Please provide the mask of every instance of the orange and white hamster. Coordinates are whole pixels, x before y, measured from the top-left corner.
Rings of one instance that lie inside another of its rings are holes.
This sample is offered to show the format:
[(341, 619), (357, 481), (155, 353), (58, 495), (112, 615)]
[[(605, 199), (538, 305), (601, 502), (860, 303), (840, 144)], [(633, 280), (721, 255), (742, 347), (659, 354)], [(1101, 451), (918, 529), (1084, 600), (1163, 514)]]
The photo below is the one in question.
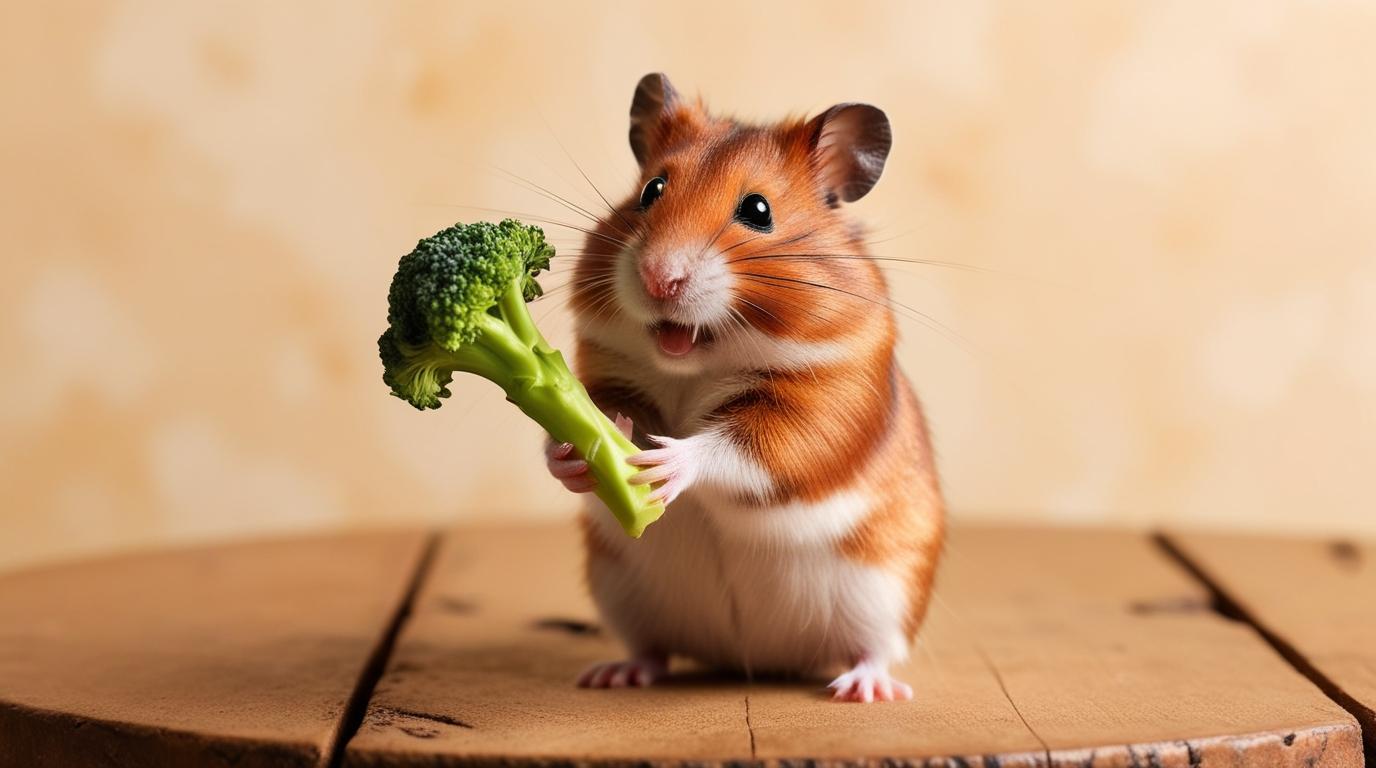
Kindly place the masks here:
[[(578, 682), (591, 687), (646, 686), (665, 675), (671, 655), (753, 673), (812, 675), (845, 671), (830, 684), (836, 699), (868, 702), (911, 698), (911, 687), (889, 676), (889, 667), (905, 659), (926, 611), (944, 535), (944, 507), (922, 410), (894, 355), (896, 330), (884, 277), (867, 253), (861, 230), (840, 209), (868, 193), (882, 172), (892, 139), (884, 112), (866, 104), (836, 105), (813, 119), (754, 126), (709, 114), (700, 101), (683, 99), (662, 74), (640, 80), (631, 106), (630, 143), (641, 170), (640, 187), (589, 236), (573, 280), (578, 373), (600, 408), (631, 419), (636, 443), (646, 450), (631, 459), (669, 507), (639, 540), (629, 539), (591, 493), (583, 516), (587, 581), (604, 621), (628, 646), (629, 659), (595, 665)], [(549, 471), (573, 491), (587, 492), (595, 482), (567, 444), (549, 446)]]

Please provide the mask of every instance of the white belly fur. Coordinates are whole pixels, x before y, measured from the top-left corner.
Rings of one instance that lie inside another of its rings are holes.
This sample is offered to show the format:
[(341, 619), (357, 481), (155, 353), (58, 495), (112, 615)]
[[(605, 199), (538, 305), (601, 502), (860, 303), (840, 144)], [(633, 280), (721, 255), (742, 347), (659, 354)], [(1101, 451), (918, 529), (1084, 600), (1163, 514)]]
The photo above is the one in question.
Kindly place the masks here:
[(908, 605), (907, 583), (898, 573), (848, 560), (835, 546), (869, 511), (863, 495), (845, 490), (819, 502), (767, 508), (745, 508), (701, 492), (689, 492), (675, 501), (670, 510), (638, 540), (629, 539), (595, 500), (587, 511), (616, 558), (595, 558), (590, 567), (590, 587), (605, 621), (634, 652), (657, 651), (689, 657), (710, 665), (761, 673), (822, 673), (855, 663), (863, 653), (897, 664), (905, 658), (909, 647), (902, 628)]

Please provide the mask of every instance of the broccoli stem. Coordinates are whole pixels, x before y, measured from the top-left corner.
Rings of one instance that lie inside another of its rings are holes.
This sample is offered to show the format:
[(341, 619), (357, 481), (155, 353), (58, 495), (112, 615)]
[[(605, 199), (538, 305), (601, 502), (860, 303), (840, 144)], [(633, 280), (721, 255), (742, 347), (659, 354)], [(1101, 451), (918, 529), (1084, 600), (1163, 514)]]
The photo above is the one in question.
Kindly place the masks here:
[(647, 526), (662, 515), (664, 505), (647, 501), (652, 489), (647, 485), (632, 485), (628, 479), (639, 471), (625, 461), (640, 450), (594, 404), (583, 385), (572, 373), (561, 353), (551, 347), (535, 326), (521, 293), (520, 282), (515, 280), (498, 305), (503, 317), (481, 322), (482, 334), (474, 344), (506, 365), (503, 375), (480, 374), (502, 386), (508, 400), (543, 427), (555, 441), (571, 443), (584, 459), (598, 482), (595, 492), (630, 536), (638, 538)]
[(508, 398), (545, 429), (555, 441), (571, 443), (588, 463), (591, 471), (598, 481), (595, 492), (631, 536), (638, 538), (647, 526), (663, 513), (662, 505), (648, 503), (649, 485), (630, 485), (629, 478), (639, 470), (626, 463), (626, 459), (638, 452), (638, 448), (625, 437), (607, 417), (594, 406), (583, 387), (570, 372), (561, 354), (556, 351), (535, 351), (546, 373), (542, 381), (508, 394)]
[(502, 316), (521, 341), (532, 348), (545, 341), (539, 332), (530, 315), (521, 285), (521, 281), (518, 277), (514, 284), (515, 288), (509, 287), (503, 293), (499, 301), (498, 308)]

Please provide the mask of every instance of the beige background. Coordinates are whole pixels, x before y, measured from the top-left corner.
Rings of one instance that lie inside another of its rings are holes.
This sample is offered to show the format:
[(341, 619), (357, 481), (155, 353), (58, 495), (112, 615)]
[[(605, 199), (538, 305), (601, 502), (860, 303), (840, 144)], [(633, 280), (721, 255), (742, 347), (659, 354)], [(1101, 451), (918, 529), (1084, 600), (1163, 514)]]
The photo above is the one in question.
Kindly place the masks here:
[[(570, 515), (574, 501), (541, 473), (538, 433), (481, 381), (464, 382), (446, 409), (420, 415), (386, 394), (374, 350), (394, 261), (419, 237), (487, 206), (577, 222), (575, 215), (503, 175), (510, 172), (586, 204), (596, 201), (570, 156), (608, 193), (623, 194), (634, 174), (624, 119), (635, 79), (657, 68), (722, 109), (761, 119), (863, 99), (887, 109), (898, 135), (885, 178), (853, 212), (872, 225), (880, 253), (960, 262), (983, 271), (899, 265), (891, 272), (898, 299), (961, 337), (905, 319), (902, 355), (930, 409), (948, 494), (960, 517), (1376, 532), (1371, 488), (1376, 431), (1376, 4), (1356, 2), (959, 2), (943, 3), (696, 3), (680, 11), (665, 4), (7, 3), (0, 13), (0, 228), (0, 566), (95, 550), (228, 535), (504, 515)], [(557, 343), (569, 337), (558, 289), (539, 315)]]

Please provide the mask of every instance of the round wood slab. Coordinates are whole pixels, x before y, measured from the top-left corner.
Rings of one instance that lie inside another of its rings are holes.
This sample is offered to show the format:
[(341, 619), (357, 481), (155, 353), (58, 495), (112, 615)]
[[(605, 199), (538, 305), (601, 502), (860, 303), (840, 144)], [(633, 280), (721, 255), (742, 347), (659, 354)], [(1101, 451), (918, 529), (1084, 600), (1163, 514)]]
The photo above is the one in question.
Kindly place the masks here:
[(940, 598), (912, 660), (899, 673), (918, 690), (913, 703), (845, 706), (827, 701), (820, 681), (769, 684), (682, 671), (665, 686), (633, 691), (580, 691), (571, 682), (583, 665), (619, 654), (582, 593), (577, 538), (569, 526), (462, 528), (444, 535), (398, 532), (245, 543), (119, 557), (0, 575), (0, 766), (357, 766), (673, 764), (709, 766), (810, 761), (835, 765), (1361, 766), (1362, 740), (1359, 723), (1277, 652), (1250, 626), (1215, 613), (1208, 589), (1148, 536), (1124, 532), (957, 528), (941, 577)]

